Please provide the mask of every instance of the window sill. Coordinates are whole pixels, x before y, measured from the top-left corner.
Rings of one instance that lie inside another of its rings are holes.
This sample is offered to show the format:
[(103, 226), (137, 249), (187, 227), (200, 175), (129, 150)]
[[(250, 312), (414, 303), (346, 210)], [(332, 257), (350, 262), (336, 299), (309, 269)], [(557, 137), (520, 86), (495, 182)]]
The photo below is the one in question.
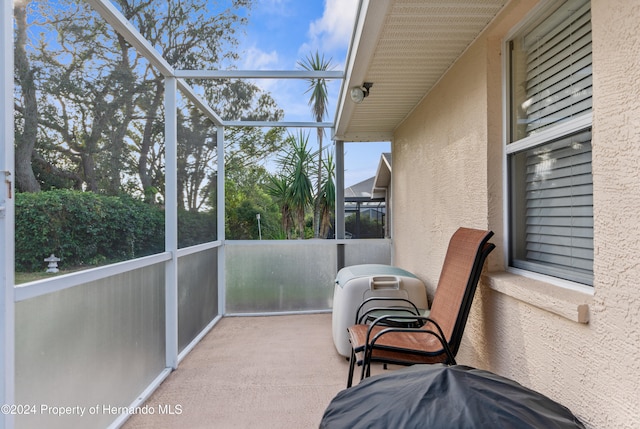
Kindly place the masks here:
[(490, 272), (483, 276), (484, 283), (494, 290), (541, 309), (563, 317), (575, 322), (585, 324), (589, 322), (589, 306), (593, 300), (592, 294), (561, 287), (542, 281), (507, 272)]

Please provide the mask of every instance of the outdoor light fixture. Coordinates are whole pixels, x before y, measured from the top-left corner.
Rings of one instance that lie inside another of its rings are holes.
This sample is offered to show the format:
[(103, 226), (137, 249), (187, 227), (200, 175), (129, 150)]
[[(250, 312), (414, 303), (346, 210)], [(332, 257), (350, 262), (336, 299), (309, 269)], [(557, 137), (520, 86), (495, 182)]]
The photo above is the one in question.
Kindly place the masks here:
[(363, 99), (369, 95), (369, 90), (374, 84), (370, 82), (365, 82), (360, 86), (356, 86), (351, 88), (350, 93), (351, 98), (354, 103), (359, 104), (363, 101)]

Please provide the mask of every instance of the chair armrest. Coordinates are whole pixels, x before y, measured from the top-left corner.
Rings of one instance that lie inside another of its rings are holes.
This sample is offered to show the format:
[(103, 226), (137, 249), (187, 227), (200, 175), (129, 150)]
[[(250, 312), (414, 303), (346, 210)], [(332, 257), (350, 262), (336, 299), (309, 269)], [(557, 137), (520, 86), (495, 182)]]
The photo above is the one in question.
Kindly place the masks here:
[[(429, 317), (417, 316), (389, 316), (385, 315), (378, 318), (372, 322), (368, 329), (364, 349), (364, 355), (366, 356), (368, 347), (372, 349), (378, 339), (387, 333), (396, 332), (426, 333), (435, 336), (442, 345), (444, 351), (451, 364), (455, 364), (455, 359), (447, 342), (444, 334), (441, 328), (437, 322)], [(424, 322), (424, 324), (431, 322), (436, 328), (437, 332), (429, 329), (419, 328), (407, 328), (391, 327), (384, 329), (376, 334), (372, 340), (371, 335), (372, 331), (375, 326), (385, 322), (385, 320), (390, 318), (404, 320), (419, 320)]]

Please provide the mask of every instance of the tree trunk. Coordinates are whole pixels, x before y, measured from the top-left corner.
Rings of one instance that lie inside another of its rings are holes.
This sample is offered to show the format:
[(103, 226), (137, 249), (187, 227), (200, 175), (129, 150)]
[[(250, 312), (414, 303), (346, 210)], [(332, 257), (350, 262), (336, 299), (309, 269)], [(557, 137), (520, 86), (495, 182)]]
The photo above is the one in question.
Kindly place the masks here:
[(90, 152), (85, 153), (80, 153), (81, 163), (84, 175), (84, 180), (87, 187), (87, 191), (95, 192), (95, 193), (99, 192), (99, 187), (95, 175), (95, 162), (93, 158), (93, 154)]
[(319, 149), (318, 154), (317, 189), (314, 207), (313, 225), (314, 231), (314, 238), (320, 238), (321, 222), (321, 201), (322, 179), (322, 164), (323, 142), (323, 130), (320, 128), (318, 128), (317, 137), (318, 137)]
[(156, 86), (156, 91), (147, 113), (142, 139), (138, 164), (138, 172), (143, 189), (144, 195), (147, 200), (151, 199), (152, 178), (148, 166), (148, 158), (150, 149), (152, 145), (154, 123), (156, 119), (156, 115), (158, 111), (163, 98), (163, 88), (161, 79), (157, 79), (155, 82)]
[(331, 228), (331, 211), (325, 207), (324, 206), (321, 212), (321, 223), (320, 238), (326, 239), (328, 235)]
[(40, 185), (36, 179), (32, 168), (31, 161), (37, 139), (38, 120), (39, 116), (37, 103), (36, 90), (33, 72), (30, 67), (25, 47), (27, 38), (26, 33), (27, 26), (26, 19), (26, 9), (24, 5), (17, 5), (14, 10), (16, 26), (15, 57), (15, 63), (16, 73), (20, 83), (20, 87), (24, 103), (23, 116), (24, 122), (22, 132), (16, 136), (15, 163), (16, 187), (22, 192), (40, 192)]
[(82, 135), (83, 139), (80, 143), (80, 154), (85, 181), (87, 185), (87, 190), (96, 193), (100, 191), (100, 185), (96, 168), (96, 163), (95, 156), (101, 149), (99, 145), (104, 131), (107, 127), (109, 115), (113, 113), (112, 108), (104, 99), (109, 88), (105, 88), (95, 95), (95, 101), (92, 110), (93, 119), (91, 131), (89, 135)]
[[(123, 81), (124, 90), (118, 103), (122, 108), (123, 116), (112, 133), (111, 143), (109, 176), (109, 186), (108, 193), (111, 195), (117, 195), (121, 190), (121, 176), (120, 174), (123, 169), (123, 154), (125, 146), (124, 140), (133, 117), (135, 107), (133, 98), (136, 91), (135, 82), (135, 78), (132, 73), (128, 58), (129, 58), (129, 48), (127, 43), (121, 35), (118, 35), (118, 44), (120, 48), (122, 57), (121, 62), (118, 67), (120, 69), (118, 74)], [(113, 106), (116, 107), (116, 102)]]

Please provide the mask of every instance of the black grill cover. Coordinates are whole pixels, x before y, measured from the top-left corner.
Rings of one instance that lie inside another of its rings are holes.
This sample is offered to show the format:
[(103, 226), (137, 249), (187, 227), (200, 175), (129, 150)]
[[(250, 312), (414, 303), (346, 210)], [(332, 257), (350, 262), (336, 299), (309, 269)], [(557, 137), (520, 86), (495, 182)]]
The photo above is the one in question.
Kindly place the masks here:
[(541, 394), (526, 388), (516, 382), (486, 371), (459, 365), (454, 366), (436, 365), (417, 365), (366, 379), (356, 386), (342, 391), (331, 401), (324, 414), (320, 425), (320, 429), (337, 429), (378, 428), (382, 429), (439, 428), (478, 428), (557, 429), (584, 428), (583, 424), (566, 408)]

